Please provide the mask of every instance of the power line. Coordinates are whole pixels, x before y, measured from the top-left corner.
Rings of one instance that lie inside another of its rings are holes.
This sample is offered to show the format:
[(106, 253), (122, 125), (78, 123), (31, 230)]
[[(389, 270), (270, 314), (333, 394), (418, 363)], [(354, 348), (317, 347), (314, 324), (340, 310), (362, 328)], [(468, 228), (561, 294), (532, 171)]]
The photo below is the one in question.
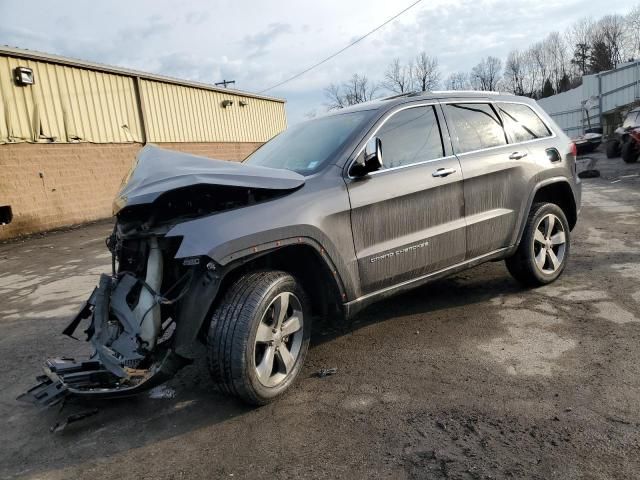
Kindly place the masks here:
[(317, 63), (302, 71), (283, 81), (263, 90), (258, 92), (261, 94), (285, 84), (305, 74), (330, 60), (355, 45), (380, 29), (406, 12), (422, 1), (423, 0), (418, 0), (387, 20), (383, 23), (338, 51), (334, 53)]

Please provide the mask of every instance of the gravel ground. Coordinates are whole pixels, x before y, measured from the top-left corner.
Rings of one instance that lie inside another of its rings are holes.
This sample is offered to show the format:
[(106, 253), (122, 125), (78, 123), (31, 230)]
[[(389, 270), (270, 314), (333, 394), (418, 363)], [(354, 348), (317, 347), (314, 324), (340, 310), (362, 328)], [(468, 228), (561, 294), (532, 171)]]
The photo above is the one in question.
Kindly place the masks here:
[[(29, 387), (47, 355), (79, 355), (86, 347), (59, 334), (110, 262), (103, 241), (110, 228), (105, 222), (0, 246), (0, 417), (4, 419), (0, 452), (0, 477), (5, 478), (305, 478), (500, 478), (571, 479), (637, 478), (640, 467), (640, 349), (640, 176), (640, 167), (592, 155), (593, 163), (603, 177), (584, 181), (583, 213), (574, 233), (570, 265), (555, 284), (534, 290), (521, 290), (509, 276), (503, 263), (490, 263), (379, 304), (362, 313), (347, 333), (316, 333), (302, 377), (285, 399), (256, 410), (214, 393), (203, 362), (187, 367), (157, 395), (99, 404), (99, 413), (56, 434), (49, 433), (50, 427), (79, 406), (43, 411), (15, 402), (15, 397)], [(338, 367), (336, 375), (316, 379), (312, 373), (324, 367)]]

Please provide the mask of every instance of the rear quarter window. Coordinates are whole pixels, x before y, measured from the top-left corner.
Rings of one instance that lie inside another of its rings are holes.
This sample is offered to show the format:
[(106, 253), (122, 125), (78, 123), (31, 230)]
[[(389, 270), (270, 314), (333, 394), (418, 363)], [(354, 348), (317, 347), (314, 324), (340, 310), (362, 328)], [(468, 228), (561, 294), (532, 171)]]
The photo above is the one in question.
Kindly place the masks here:
[(551, 132), (549, 129), (532, 108), (524, 104), (504, 103), (495, 103), (496, 107), (499, 111), (504, 123), (505, 128), (512, 143), (517, 143), (551, 136)]
[(499, 146), (507, 144), (505, 133), (501, 121), (489, 103), (457, 103), (445, 105), (448, 125), (452, 128), (457, 145), (457, 154)]

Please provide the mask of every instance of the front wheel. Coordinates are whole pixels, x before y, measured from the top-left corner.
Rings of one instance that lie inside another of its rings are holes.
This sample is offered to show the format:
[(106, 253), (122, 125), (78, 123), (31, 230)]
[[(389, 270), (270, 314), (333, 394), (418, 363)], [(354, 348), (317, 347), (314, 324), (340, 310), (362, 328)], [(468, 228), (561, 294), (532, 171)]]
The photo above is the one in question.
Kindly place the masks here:
[(248, 403), (255, 405), (263, 405), (282, 395), (293, 383), (301, 370), (308, 348), (311, 329), (311, 316), (306, 295), (296, 279), (287, 273), (279, 271), (263, 271), (248, 274), (241, 277), (230, 287), (213, 313), (208, 335), (209, 363), (210, 371), (214, 380), (223, 392), (236, 396)]
[(506, 260), (506, 266), (513, 277), (521, 283), (527, 286), (541, 286), (555, 281), (562, 273), (568, 260), (570, 248), (570, 230), (565, 214), (559, 206), (551, 203), (538, 203), (533, 205), (529, 215), (521, 241), (515, 254)]

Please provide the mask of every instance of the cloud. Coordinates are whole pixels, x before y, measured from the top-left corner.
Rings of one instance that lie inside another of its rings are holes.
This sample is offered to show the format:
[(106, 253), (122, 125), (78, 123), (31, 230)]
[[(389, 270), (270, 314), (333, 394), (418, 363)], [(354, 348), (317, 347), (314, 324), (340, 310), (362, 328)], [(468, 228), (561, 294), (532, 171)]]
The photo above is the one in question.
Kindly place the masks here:
[[(343, 47), (399, 11), (404, 5), (383, 0), (305, 2), (286, 0), (277, 2), (240, 2), (229, 0), (190, 0), (187, 11), (178, 11), (171, 0), (139, 0), (129, 3), (125, 10), (119, 2), (93, 2), (88, 9), (84, 0), (68, 0), (54, 4), (46, 0), (0, 0), (0, 43), (183, 78), (211, 83), (224, 79), (236, 81), (235, 88), (258, 92), (299, 72)], [(300, 120), (311, 110), (323, 111), (324, 89), (330, 83), (343, 81), (356, 72), (368, 75), (373, 80), (380, 80), (388, 63), (397, 56), (405, 62), (423, 50), (438, 57), (444, 76), (453, 71), (469, 71), (483, 56), (492, 55), (504, 58), (511, 48), (522, 48), (542, 39), (553, 30), (563, 31), (570, 23), (584, 16), (597, 17), (630, 9), (622, 2), (605, 4), (588, 0), (553, 0), (535, 3), (525, 0), (431, 0), (420, 4), (357, 45), (306, 75), (267, 93), (286, 98), (290, 124)]]
[(277, 38), (283, 35), (293, 33), (293, 28), (290, 24), (276, 22), (268, 25), (267, 29), (257, 33), (249, 35), (245, 35), (242, 42), (243, 47), (249, 51), (247, 58), (255, 58), (264, 55), (268, 52), (267, 47), (275, 42)]

